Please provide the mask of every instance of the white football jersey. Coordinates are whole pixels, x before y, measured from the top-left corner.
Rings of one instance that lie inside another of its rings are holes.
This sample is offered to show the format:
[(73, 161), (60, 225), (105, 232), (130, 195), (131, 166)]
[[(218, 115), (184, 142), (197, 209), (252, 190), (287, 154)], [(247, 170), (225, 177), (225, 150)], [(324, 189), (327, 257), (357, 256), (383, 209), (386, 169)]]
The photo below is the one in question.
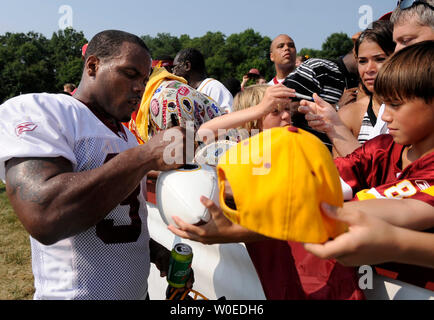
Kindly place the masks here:
[[(145, 298), (147, 293), (147, 281), (150, 266), (149, 255), (149, 235), (147, 227), (147, 213), (144, 195), (146, 190), (143, 184), (113, 210), (98, 224), (81, 233), (48, 246), (42, 244), (30, 237), (32, 252), (32, 265), (35, 281), (35, 299), (138, 299)], [(86, 106), (73, 97), (63, 94), (43, 94), (22, 95), (9, 100), (0, 106), (0, 178), (5, 181), (5, 160), (16, 157), (64, 157), (72, 163), (74, 172), (88, 171), (101, 166), (113, 156), (137, 145), (135, 137), (127, 130), (125, 136), (118, 136), (102, 123)]]

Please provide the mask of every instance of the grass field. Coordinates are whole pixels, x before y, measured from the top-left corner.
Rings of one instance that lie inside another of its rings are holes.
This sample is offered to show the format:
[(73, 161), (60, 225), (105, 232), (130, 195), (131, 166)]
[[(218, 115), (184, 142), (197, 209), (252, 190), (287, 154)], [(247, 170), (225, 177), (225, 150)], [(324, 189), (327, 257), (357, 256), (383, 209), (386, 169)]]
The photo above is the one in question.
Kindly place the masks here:
[(34, 291), (33, 281), (33, 277), (31, 269), (31, 262), (29, 236), (17, 218), (7, 198), (4, 184), (0, 183), (0, 300), (25, 300), (32, 299)]

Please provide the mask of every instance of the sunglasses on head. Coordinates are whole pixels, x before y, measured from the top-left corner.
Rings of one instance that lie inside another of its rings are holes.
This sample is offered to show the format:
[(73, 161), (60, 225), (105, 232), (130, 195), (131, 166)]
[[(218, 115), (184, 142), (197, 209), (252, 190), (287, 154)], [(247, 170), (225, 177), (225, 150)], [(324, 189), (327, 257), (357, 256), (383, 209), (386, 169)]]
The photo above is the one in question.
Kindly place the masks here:
[(397, 6), (399, 6), (401, 10), (404, 10), (412, 7), (416, 5), (422, 4), (427, 6), (431, 9), (434, 10), (434, 7), (429, 4), (425, 1), (421, 0), (399, 0), (397, 4)]

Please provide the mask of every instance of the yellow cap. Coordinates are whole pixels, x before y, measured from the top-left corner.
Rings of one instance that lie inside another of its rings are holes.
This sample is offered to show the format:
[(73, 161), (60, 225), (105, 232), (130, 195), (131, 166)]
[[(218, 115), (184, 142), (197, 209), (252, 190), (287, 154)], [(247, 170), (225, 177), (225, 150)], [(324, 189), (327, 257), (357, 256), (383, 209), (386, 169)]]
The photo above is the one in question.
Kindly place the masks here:
[[(220, 203), (224, 213), (228, 219), (246, 228), (269, 237), (285, 240), (314, 243), (322, 243), (345, 232), (347, 228), (345, 224), (329, 218), (321, 212), (320, 203), (325, 202), (335, 206), (343, 207), (343, 196), (338, 172), (329, 151), (320, 140), (313, 135), (303, 130), (292, 127), (284, 127), (266, 130), (254, 136), (239, 143), (230, 149), (220, 158), (217, 169), (220, 192)], [(236, 211), (226, 205), (224, 198), (226, 179), (232, 188)]]

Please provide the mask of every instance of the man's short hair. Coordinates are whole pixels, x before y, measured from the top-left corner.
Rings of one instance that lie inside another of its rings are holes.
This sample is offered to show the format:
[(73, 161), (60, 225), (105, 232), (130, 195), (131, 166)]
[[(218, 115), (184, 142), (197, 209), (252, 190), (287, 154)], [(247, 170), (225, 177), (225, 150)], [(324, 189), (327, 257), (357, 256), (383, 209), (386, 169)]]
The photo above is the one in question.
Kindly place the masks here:
[[(401, 24), (406, 22), (406, 21), (414, 16), (417, 16), (420, 25), (425, 26), (430, 26), (434, 31), (434, 10), (433, 10), (422, 4), (417, 4), (412, 7), (407, 9), (401, 10), (399, 6), (396, 7), (392, 13), (390, 20), (393, 24)], [(432, 6), (434, 6), (434, 0), (423, 0), (427, 3)]]
[(434, 102), (434, 85), (433, 81), (434, 73), (434, 41), (430, 40), (417, 43), (404, 48), (391, 56), (381, 68), (376, 79), (374, 90), (376, 94), (381, 100), (389, 102), (395, 101), (405, 101), (419, 98), (424, 99), (427, 104)]
[(204, 57), (200, 51), (194, 48), (186, 48), (178, 52), (177, 57), (178, 62), (182, 63), (188, 61), (192, 64), (191, 65), (192, 70), (199, 72), (206, 72), (205, 61)]
[(285, 36), (289, 38), (290, 39), (294, 42), (294, 41), (289, 35), (285, 34), (280, 34), (274, 38), (271, 42), (270, 45), (269, 52), (272, 53), (273, 45), (274, 41), (279, 37), (281, 36)]
[(148, 48), (142, 39), (135, 35), (130, 33), (118, 30), (106, 30), (97, 34), (92, 38), (87, 47), (85, 57), (85, 61), (89, 56), (93, 55), (100, 59), (105, 60), (109, 60), (119, 54), (123, 43), (127, 42), (139, 45), (149, 53), (150, 53)]

